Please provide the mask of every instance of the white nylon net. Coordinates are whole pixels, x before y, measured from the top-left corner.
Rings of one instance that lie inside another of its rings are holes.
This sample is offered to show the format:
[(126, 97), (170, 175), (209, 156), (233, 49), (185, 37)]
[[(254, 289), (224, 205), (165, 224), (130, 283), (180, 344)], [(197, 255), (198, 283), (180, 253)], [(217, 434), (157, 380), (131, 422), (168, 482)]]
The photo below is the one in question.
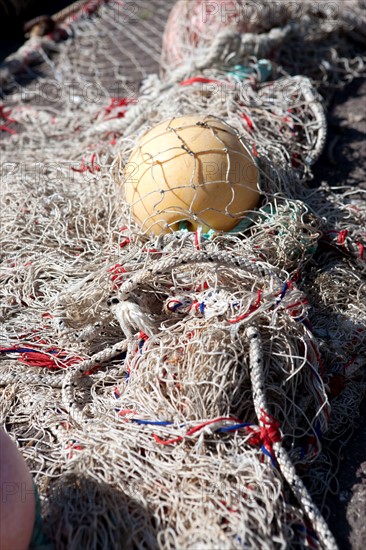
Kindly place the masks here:
[[(243, 38), (235, 47), (238, 27), (218, 29), (215, 50), (205, 34), (196, 44), (199, 53), (190, 58), (191, 41), (169, 59), (167, 39), (159, 77), (160, 43), (171, 2), (89, 2), (80, 17), (66, 18), (52, 36), (35, 37), (0, 66), (0, 78), (4, 91), (2, 144), (1, 393), (1, 422), (20, 445), (41, 494), (45, 535), (56, 548), (271, 548), (324, 547), (329, 532), (299, 479), (304, 479), (315, 502), (322, 508), (333, 470), (331, 443), (344, 436), (354, 423), (365, 388), (361, 373), (365, 360), (366, 328), (365, 280), (366, 210), (364, 189), (310, 187), (313, 165), (323, 150), (326, 134), (324, 100), (316, 89), (329, 90), (363, 71), (363, 62), (350, 31), (364, 37), (364, 20), (352, 23), (311, 12), (311, 31), (325, 49), (317, 49), (309, 36), (309, 56), (301, 57), (283, 41), (280, 58), (247, 55)], [(239, 223), (227, 234), (201, 225), (203, 212), (195, 213), (196, 231), (190, 231), (180, 222), (193, 219), (189, 207), (179, 218), (177, 231), (154, 236), (136, 220), (125, 198), (125, 166), (142, 135), (159, 123), (192, 114), (218, 118), (246, 143), (260, 174), (258, 207), (234, 215)], [(290, 51), (303, 69), (316, 50), (316, 72), (290, 71), (284, 62)], [(260, 28), (238, 29), (255, 33), (288, 24), (282, 18)], [(333, 66), (324, 53), (342, 36)], [(349, 7), (357, 14), (361, 1)], [(175, 46), (181, 48), (178, 31)]]

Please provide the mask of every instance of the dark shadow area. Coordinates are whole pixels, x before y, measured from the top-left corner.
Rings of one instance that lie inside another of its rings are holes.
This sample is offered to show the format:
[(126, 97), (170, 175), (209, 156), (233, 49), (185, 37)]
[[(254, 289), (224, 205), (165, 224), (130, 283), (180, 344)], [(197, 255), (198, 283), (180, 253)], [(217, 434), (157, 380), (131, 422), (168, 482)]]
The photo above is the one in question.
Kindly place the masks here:
[(338, 445), (338, 449), (334, 444), (334, 450), (340, 458), (340, 465), (338, 477), (339, 495), (329, 495), (326, 501), (326, 505), (330, 511), (328, 523), (337, 540), (339, 546), (342, 550), (361, 549), (366, 539), (366, 527), (365, 523), (366, 503), (366, 399), (364, 399), (360, 412), (360, 421), (346, 445), (342, 446)]
[[(52, 15), (63, 9), (72, 3), (71, 0), (56, 0), (52, 1), (42, 0), (29, 0), (26, 2), (10, 2), (10, 0), (5, 0), (4, 4), (0, 3), (0, 62), (11, 53), (16, 51), (23, 43), (25, 39), (23, 29), (24, 24), (34, 18), (43, 15)], [(21, 5), (21, 12), (16, 16), (14, 4)]]
[[(156, 532), (152, 511), (147, 509), (136, 499), (126, 495), (123, 491), (116, 489), (105, 483), (97, 481), (88, 475), (65, 474), (52, 484), (48, 491), (47, 500), (44, 506), (44, 530), (48, 538), (57, 550), (108, 550), (135, 550), (139, 549), (153, 550), (157, 549)], [(133, 493), (127, 480), (126, 487)]]
[(323, 180), (331, 186), (343, 185), (347, 184), (358, 185), (365, 177), (366, 142), (365, 138), (366, 124), (365, 118), (366, 108), (366, 86), (365, 79), (356, 79), (343, 90), (336, 93), (329, 109), (328, 120), (328, 136), (325, 150), (313, 169), (314, 177), (311, 183), (311, 187), (318, 187)]
[[(32, 100), (32, 104), (36, 101), (62, 109), (60, 102), (49, 95), (63, 95), (67, 97), (72, 89), (76, 95), (82, 94), (80, 79), (71, 74), (66, 76), (66, 83), (55, 80), (50, 66), (40, 55), (25, 64), (13, 59), (6, 59), (12, 54), (16, 54), (27, 38), (24, 27), (26, 23), (29, 37), (30, 28), (39, 36), (46, 36), (54, 31), (56, 44), (74, 39), (61, 28), (64, 20), (69, 15), (92, 17), (97, 3), (80, 1), (83, 3), (58, 0), (49, 4), (45, 2), (36, 3), (33, 1), (28, 9), (23, 11), (19, 17), (9, 14), (5, 17), (0, 15), (0, 100), (13, 93), (25, 94), (28, 102), (35, 89), (39, 92)], [(87, 65), (78, 51), (77, 46), (69, 49), (70, 62), (82, 73), (84, 83), (90, 86), (91, 99), (101, 96), (99, 80), (101, 77), (102, 85), (112, 97), (135, 97), (145, 72), (150, 73), (158, 70), (156, 62), (148, 62), (145, 52), (141, 50), (137, 63), (124, 54), (131, 46), (127, 32), (122, 34), (121, 43), (114, 37), (115, 29), (112, 23), (105, 28), (106, 36), (100, 46), (96, 43), (96, 57), (93, 63)], [(126, 3), (126, 17), (131, 17), (127, 24), (131, 28), (141, 20), (137, 17), (133, 18), (128, 6), (135, 6), (135, 3)], [(148, 35), (147, 41), (156, 41), (156, 36), (153, 31), (145, 28), (143, 32)], [(125, 81), (116, 80), (116, 72), (129, 75)], [(43, 82), (44, 88), (37, 88), (37, 82), (41, 82), (43, 78), (48, 78), (52, 83)], [(47, 49), (47, 55), (52, 59), (55, 54)], [(59, 86), (64, 89), (61, 93)]]

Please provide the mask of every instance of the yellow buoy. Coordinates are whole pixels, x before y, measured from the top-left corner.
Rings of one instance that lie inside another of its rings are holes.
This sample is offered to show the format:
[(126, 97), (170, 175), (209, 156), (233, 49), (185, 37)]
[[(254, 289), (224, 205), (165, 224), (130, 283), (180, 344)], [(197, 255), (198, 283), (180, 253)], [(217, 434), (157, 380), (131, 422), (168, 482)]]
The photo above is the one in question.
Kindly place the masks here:
[(143, 135), (124, 168), (125, 197), (134, 218), (144, 231), (158, 234), (177, 230), (183, 221), (188, 229), (195, 230), (199, 224), (218, 231), (229, 231), (235, 227), (246, 211), (252, 209), (257, 205), (259, 198), (258, 184), (259, 180), (259, 170), (248, 147), (233, 128), (221, 120), (213, 116), (198, 115), (177, 117), (160, 123)]

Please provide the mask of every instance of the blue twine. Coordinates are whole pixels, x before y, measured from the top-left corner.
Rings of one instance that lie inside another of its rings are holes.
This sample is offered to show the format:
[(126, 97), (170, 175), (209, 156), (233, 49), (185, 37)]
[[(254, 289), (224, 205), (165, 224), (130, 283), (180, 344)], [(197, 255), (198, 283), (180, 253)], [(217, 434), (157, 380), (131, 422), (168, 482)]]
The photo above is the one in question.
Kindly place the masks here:
[(130, 421), (140, 425), (153, 425), (166, 426), (174, 424), (172, 423), (174, 422), (164, 421), (152, 421), (139, 419), (133, 418)]
[(319, 419), (317, 419), (314, 424), (314, 430), (320, 442), (323, 438), (323, 434), (321, 430), (320, 423)]
[(310, 323), (307, 319), (306, 320), (305, 318), (300, 320), (308, 330), (312, 333), (313, 333), (312, 327)]
[(299, 531), (305, 533), (316, 540), (318, 540), (318, 537), (316, 533), (312, 530), (302, 525), (298, 524), (294, 524), (292, 527), (294, 530)]
[(241, 429), (241, 428), (253, 425), (254, 424), (250, 423), (246, 422), (247, 423), (240, 423), (229, 426), (222, 427), (215, 431), (218, 433), (227, 432), (229, 432)]
[[(4, 349), (0, 350), (0, 353), (27, 353), (29, 352), (40, 353), (55, 354), (59, 352), (56, 350), (47, 350), (47, 352), (41, 350), (37, 350), (28, 348), (20, 348), (14, 349), (8, 348), (10, 349)], [(65, 356), (66, 355), (62, 356), (65, 357)]]
[(283, 286), (279, 299), (277, 300), (277, 304), (281, 302), (285, 296), (288, 289), (288, 282), (286, 281)]
[(264, 445), (261, 446), (261, 451), (268, 457), (270, 458), (271, 462), (273, 467), (277, 467), (277, 464), (272, 454), (268, 451)]

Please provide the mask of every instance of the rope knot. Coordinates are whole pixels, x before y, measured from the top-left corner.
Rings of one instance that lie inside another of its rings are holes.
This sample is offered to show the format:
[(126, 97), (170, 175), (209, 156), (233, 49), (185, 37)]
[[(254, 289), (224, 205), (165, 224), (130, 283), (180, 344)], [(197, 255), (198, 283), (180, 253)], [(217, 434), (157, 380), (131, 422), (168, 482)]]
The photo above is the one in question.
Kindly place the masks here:
[(282, 437), (279, 422), (273, 417), (267, 413), (262, 410), (263, 414), (259, 419), (261, 426), (255, 430), (250, 430), (253, 432), (251, 436), (249, 441), (251, 445), (256, 445), (260, 446), (264, 445), (268, 450), (272, 450), (274, 443), (281, 441)]
[(281, 441), (281, 434), (278, 422), (274, 422), (266, 426), (261, 426), (259, 434), (261, 439), (261, 443), (268, 448), (272, 449), (274, 443)]

